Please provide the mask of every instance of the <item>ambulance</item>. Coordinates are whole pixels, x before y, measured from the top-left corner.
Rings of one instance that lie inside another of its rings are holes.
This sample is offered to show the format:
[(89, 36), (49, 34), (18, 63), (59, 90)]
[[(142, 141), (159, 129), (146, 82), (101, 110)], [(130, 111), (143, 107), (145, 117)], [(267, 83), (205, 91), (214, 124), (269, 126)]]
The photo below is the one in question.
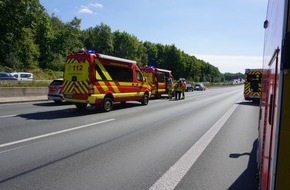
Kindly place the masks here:
[(141, 70), (143, 75), (146, 79), (146, 80), (151, 86), (151, 91), (155, 98), (160, 98), (162, 94), (168, 94), (168, 90), (169, 90), (168, 86), (168, 82), (169, 78), (172, 82), (173, 81), (172, 74), (173, 73), (169, 70), (158, 68), (146, 66), (145, 67), (141, 67)]
[(82, 51), (78, 52), (71, 52), (67, 57), (65, 65), (63, 89), (63, 96), (66, 101), (74, 104), (80, 110), (86, 109), (87, 105), (98, 106), (107, 112), (111, 111), (115, 102), (125, 103), (127, 101), (139, 101), (143, 105), (147, 105), (149, 101), (149, 97), (151, 96), (151, 92), (150, 85), (145, 80), (140, 69), (135, 61), (96, 53), (93, 51)]

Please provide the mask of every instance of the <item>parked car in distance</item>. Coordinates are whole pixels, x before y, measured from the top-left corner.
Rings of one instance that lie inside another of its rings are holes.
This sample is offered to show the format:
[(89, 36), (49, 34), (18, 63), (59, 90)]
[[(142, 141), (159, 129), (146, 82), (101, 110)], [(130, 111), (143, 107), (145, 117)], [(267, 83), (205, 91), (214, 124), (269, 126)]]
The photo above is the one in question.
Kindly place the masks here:
[(63, 87), (63, 79), (55, 79), (49, 84), (48, 89), (48, 99), (50, 100), (52, 100), (56, 103), (61, 103), (63, 100), (63, 95), (62, 91)]
[(187, 92), (192, 91), (194, 90), (192, 84), (186, 84), (186, 90)]
[(0, 72), (0, 80), (17, 80), (14, 76), (8, 73), (4, 72)]
[(206, 88), (203, 83), (196, 83), (194, 86), (194, 90), (199, 91), (205, 91), (206, 89)]
[(12, 75), (18, 80), (32, 81), (33, 79), (33, 75), (32, 73), (24, 72), (15, 72), (13, 73), (9, 73)]

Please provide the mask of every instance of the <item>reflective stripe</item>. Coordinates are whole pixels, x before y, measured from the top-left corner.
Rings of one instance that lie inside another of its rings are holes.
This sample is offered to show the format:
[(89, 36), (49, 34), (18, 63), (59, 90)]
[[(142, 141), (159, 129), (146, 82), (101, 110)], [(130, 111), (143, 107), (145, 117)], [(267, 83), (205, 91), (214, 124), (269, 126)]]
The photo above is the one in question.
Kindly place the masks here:
[(112, 79), (109, 74), (104, 67), (100, 62), (98, 59), (96, 62), (99, 67), (106, 78), (108, 80), (112, 80)]

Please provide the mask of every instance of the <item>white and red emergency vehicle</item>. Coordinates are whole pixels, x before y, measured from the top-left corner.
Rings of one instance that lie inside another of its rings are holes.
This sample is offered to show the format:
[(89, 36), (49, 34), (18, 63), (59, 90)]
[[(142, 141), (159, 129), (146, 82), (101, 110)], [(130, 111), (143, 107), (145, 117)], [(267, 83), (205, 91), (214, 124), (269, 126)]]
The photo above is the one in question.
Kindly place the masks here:
[(259, 131), (257, 156), (259, 172), (259, 189), (263, 190), (284, 189), (290, 189), (290, 104), (290, 7), (289, 0), (269, 0), (268, 3), (267, 17), (264, 23), (265, 33), (263, 66), (262, 87), (262, 92), (260, 102), (260, 114), (258, 130)]
[(154, 94), (154, 97), (159, 98), (164, 94), (168, 94), (169, 92), (167, 91), (171, 90), (169, 87), (169, 80), (173, 81), (172, 73), (170, 70), (152, 67), (146, 66), (140, 68), (142, 72), (144, 77), (145, 77), (147, 82), (151, 85), (151, 91), (153, 96)]
[(150, 85), (145, 80), (140, 69), (135, 61), (111, 56), (88, 51), (81, 51), (79, 52), (71, 52), (67, 57), (65, 65), (63, 89), (63, 96), (66, 101), (75, 104), (78, 109), (85, 109), (88, 104), (93, 106), (96, 105), (101, 107), (105, 111), (111, 111), (113, 107), (114, 102), (119, 102), (124, 103), (127, 101), (140, 101), (144, 106), (148, 104), (151, 93)]

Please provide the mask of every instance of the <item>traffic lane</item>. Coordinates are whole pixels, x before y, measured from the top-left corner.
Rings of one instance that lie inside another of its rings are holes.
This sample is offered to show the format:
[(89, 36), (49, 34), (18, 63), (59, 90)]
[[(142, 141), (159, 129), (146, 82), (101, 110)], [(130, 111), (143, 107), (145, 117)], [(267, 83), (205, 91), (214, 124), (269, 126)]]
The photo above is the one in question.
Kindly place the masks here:
[(228, 189), (242, 189), (240, 190), (249, 189), (258, 189), (258, 185), (256, 179), (257, 170), (256, 157), (258, 130), (259, 104), (255, 103), (242, 101), (236, 110), (206, 149), (184, 178), (175, 189), (189, 190), (194, 189), (215, 189), (219, 190)]
[[(128, 122), (131, 118), (132, 121), (132, 115), (137, 116), (145, 116), (141, 118), (136, 117), (136, 119), (130, 124), (125, 124), (120, 126), (126, 126), (121, 128), (117, 127), (118, 128), (112, 127), (114, 128), (109, 127), (103, 128), (112, 133), (116, 136), (131, 132), (138, 129), (144, 127), (139, 124), (145, 124), (149, 126), (154, 126), (154, 123), (158, 123), (159, 121), (166, 120), (177, 117), (186, 117), (186, 112), (191, 113), (191, 112), (197, 117), (195, 118), (200, 118), (204, 116), (200, 110), (205, 108), (207, 100), (203, 100), (205, 101), (193, 102), (190, 104), (183, 102), (169, 102), (170, 107), (174, 107), (174, 109), (153, 109), (153, 111), (150, 111), (151, 109), (147, 107), (147, 111), (145, 108), (137, 107), (129, 112), (122, 115), (117, 115), (121, 119), (125, 119), (127, 116)], [(42, 123), (42, 127), (48, 125), (49, 129), (53, 128), (60, 129), (62, 125), (67, 125), (68, 123), (70, 127), (63, 130), (65, 130), (82, 125), (85, 125), (83, 121), (87, 121), (92, 116), (85, 115), (85, 116), (74, 118), (73, 123), (69, 120), (65, 122), (58, 122), (52, 121), (43, 125)], [(31, 140), (37, 140), (38, 138), (33, 139), (32, 133), (27, 130), (32, 128), (24, 128), (22, 130), (31, 135), (27, 138)], [(205, 122), (197, 123), (201, 120), (196, 120), (194, 124), (201, 126), (205, 124)], [(25, 143), (27, 141), (22, 138), (18, 139), (17, 138), (17, 142)], [(200, 134), (208, 128), (202, 127), (203, 130), (198, 133)], [(221, 102), (214, 99), (209, 102), (211, 105), (211, 101), (216, 102)], [(113, 116), (109, 112), (103, 115)], [(41, 133), (40, 136), (48, 134), (46, 133)], [(20, 131), (12, 133), (17, 135)], [(146, 117), (144, 112), (144, 108), (147, 115)], [(51, 133), (57, 132), (54, 129)], [(213, 114), (216, 112), (212, 108), (211, 111), (214, 111)], [(102, 129), (98, 125), (98, 129), (100, 130)], [(100, 119), (108, 119), (106, 118), (97, 118)], [(12, 147), (7, 147), (14, 149), (13, 145)], [(224, 99), (221, 96), (220, 99)], [(185, 104), (188, 107), (184, 107)], [(112, 117), (108, 117), (109, 120)], [(82, 122), (76, 122), (82, 120)], [(37, 124), (36, 127), (40, 127)], [(31, 123), (29, 126), (32, 127)], [(9, 140), (8, 144), (11, 142)], [(162, 114), (160, 113), (162, 110)], [(200, 112), (201, 114), (197, 113)]]
[[(50, 101), (40, 101), (36, 102), (26, 102), (20, 103), (22, 102), (14, 103), (0, 104), (0, 118), (3, 118), (7, 116), (25, 114), (41, 112), (46, 112), (65, 109), (69, 107), (75, 107), (71, 104), (66, 102), (62, 102), (61, 104), (55, 104), (54, 102)], [(222, 93), (228, 91), (233, 91), (231, 90), (235, 88), (237, 89), (241, 87), (222, 87), (220, 88), (215, 88), (209, 89), (206, 91), (200, 92), (202, 91), (187, 92), (185, 93), (187, 98), (193, 98), (191, 97), (199, 98), (206, 97), (204, 96), (211, 95), (215, 95), (218, 93)], [(159, 101), (155, 99), (151, 99), (149, 103), (155, 103)], [(118, 105), (116, 109), (119, 109)], [(163, 98), (164, 98), (168, 96), (164, 96)]]
[[(219, 99), (214, 99), (220, 96), (228, 96), (224, 91), (223, 94), (213, 95), (209, 96), (205, 94), (202, 96), (188, 96), (184, 101), (174, 101), (154, 100), (149, 106), (141, 106), (140, 103), (129, 103), (124, 107), (119, 104), (115, 105), (115, 110), (109, 113), (103, 113), (99, 111), (91, 110), (83, 112), (78, 111), (73, 105), (53, 108), (49, 108), (49, 111), (45, 106), (44, 108), (40, 107), (37, 111), (24, 114), (20, 114), (9, 118), (1, 118), (0, 120), (4, 123), (1, 126), (0, 143), (2, 144), (29, 138), (56, 131), (63, 130), (76, 126), (97, 122), (101, 120), (106, 120), (112, 118), (120, 118), (144, 115), (144, 113), (151, 114), (143, 118), (148, 118), (152, 121), (163, 119), (172, 115), (178, 114), (191, 109), (198, 114), (199, 110), (206, 108), (207, 104), (211, 104), (211, 102), (220, 101)], [(210, 101), (199, 101), (208, 97), (212, 98)], [(217, 111), (216, 118), (220, 117), (220, 111)], [(171, 111), (165, 114), (164, 110), (168, 110)], [(145, 119), (144, 123), (149, 123)], [(159, 114), (161, 110), (163, 114)], [(203, 115), (199, 116), (203, 118)]]
[[(136, 102), (129, 103), (124, 106), (120, 104), (116, 104), (113, 111), (108, 113), (103, 113), (100, 109), (96, 110), (90, 107), (85, 111), (80, 111), (75, 108), (75, 106), (70, 104), (56, 105), (44, 102), (41, 102), (36, 104), (32, 103), (28, 104), (20, 104), (18, 110), (19, 108), (18, 114), (10, 115), (6, 115), (6, 117), (0, 117), (0, 122), (4, 123), (0, 127), (1, 131), (0, 136), (0, 144), (6, 143), (36, 136), (61, 130), (63, 130), (77, 126), (109, 119), (115, 116), (122, 115), (128, 113), (135, 114), (141, 112), (144, 107), (140, 103)], [(135, 108), (135, 113), (129, 110)]]
[[(209, 103), (200, 102), (200, 100), (210, 97), (216, 97), (225, 94), (234, 90), (240, 90), (240, 88), (222, 88), (217, 90), (209, 90), (203, 93), (190, 93), (186, 95), (186, 100), (178, 101), (168, 101), (167, 99), (155, 100), (150, 101), (149, 105), (145, 106), (141, 106), (139, 102), (128, 102), (124, 107), (119, 104), (116, 104), (113, 111), (109, 113), (104, 113), (99, 110), (78, 111), (74, 105), (68, 105), (65, 103), (61, 105), (56, 105), (53, 103), (46, 102), (28, 103), (16, 105), (14, 104), (10, 105), (7, 109), (15, 111), (8, 113), (13, 115), (7, 115), (10, 117), (4, 117), (0, 118), (0, 122), (4, 123), (0, 127), (1, 131), (0, 136), (0, 144), (32, 137), (61, 130), (80, 125), (82, 125), (112, 118), (121, 117), (130, 117), (139, 115), (143, 115), (144, 112), (156, 113), (157, 117), (153, 114), (147, 118), (154, 119), (162, 119), (162, 114), (158, 112), (168, 109), (178, 112), (182, 112), (184, 110), (193, 108), (196, 110), (201, 109)], [(182, 106), (187, 103), (187, 108), (178, 108), (174, 106)], [(15, 115), (16, 109), (20, 110)], [(0, 113), (2, 113), (2, 107), (0, 107)]]
[(55, 104), (54, 102), (48, 101), (36, 101), (38, 102), (32, 101), (34, 102), (26, 102), (10, 103), (6, 103), (0, 104), (0, 119), (2, 116), (9, 115), (16, 115), (29, 113), (33, 113), (39, 111), (50, 111), (63, 108), (64, 107), (71, 105), (65, 102), (64, 102), (60, 104)]
[(23, 138), (28, 137), (42, 133), (41, 129), (49, 128), (44, 124), (55, 119), (66, 118), (73, 114), (65, 114), (66, 110), (67, 112), (71, 106), (66, 104), (56, 105), (50, 102), (25, 102), (27, 103), (22, 103), (4, 104), (0, 105), (0, 124), (1, 122), (0, 129), (1, 130), (0, 137), (0, 144), (16, 140)]
[[(206, 121), (200, 119), (193, 111), (191, 116), (189, 109), (186, 117), (172, 116), (172, 121), (167, 119), (159, 121), (155, 120), (148, 126), (141, 120), (145, 117), (126, 118), (120, 121), (114, 121), (115, 125), (103, 124), (104, 129), (112, 127), (112, 131), (118, 129), (125, 131), (123, 126), (128, 126), (134, 129), (133, 124), (142, 124), (139, 130), (134, 130), (130, 132), (124, 132), (122, 136), (105, 138), (109, 136), (108, 134), (97, 136), (100, 132), (100, 127), (94, 128), (87, 128), (80, 133), (66, 134), (60, 136), (56, 136), (33, 143), (27, 147), (16, 149), (10, 152), (6, 152), (6, 157), (2, 161), (3, 165), (5, 166), (10, 154), (16, 159), (7, 169), (3, 168), (2, 173), (9, 171), (14, 167), (14, 174), (10, 173), (10, 176), (3, 176), (2, 183), (13, 189), (17, 183), (24, 187), (28, 187), (32, 184), (43, 189), (46, 187), (57, 188), (70, 184), (67, 189), (73, 189), (77, 187), (88, 187), (93, 189), (93, 187), (102, 187), (110, 189), (118, 189), (123, 186), (129, 189), (141, 189), (150, 187), (158, 177), (194, 143), (199, 138), (196, 132), (199, 124), (196, 122), (196, 127), (192, 127), (192, 116), (195, 121), (200, 121), (200, 125)], [(30, 160), (31, 163), (23, 163), (23, 160)], [(183, 110), (180, 106), (177, 111)], [(15, 166), (18, 162), (20, 166)], [(58, 183), (54, 183), (57, 178)], [(205, 118), (207, 122), (210, 119)], [(169, 112), (173, 111), (169, 108)], [(39, 152), (43, 154), (35, 154)]]

